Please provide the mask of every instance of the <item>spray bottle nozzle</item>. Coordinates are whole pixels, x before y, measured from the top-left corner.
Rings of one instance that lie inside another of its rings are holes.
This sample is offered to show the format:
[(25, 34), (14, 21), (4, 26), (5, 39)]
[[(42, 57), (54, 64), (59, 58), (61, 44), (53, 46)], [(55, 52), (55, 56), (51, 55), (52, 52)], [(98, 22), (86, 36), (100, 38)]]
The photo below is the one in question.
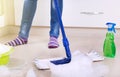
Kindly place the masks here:
[(108, 26), (108, 31), (114, 31), (112, 32), (116, 33), (114, 25), (115, 26), (117, 25), (114, 23), (109, 22), (105, 24)]

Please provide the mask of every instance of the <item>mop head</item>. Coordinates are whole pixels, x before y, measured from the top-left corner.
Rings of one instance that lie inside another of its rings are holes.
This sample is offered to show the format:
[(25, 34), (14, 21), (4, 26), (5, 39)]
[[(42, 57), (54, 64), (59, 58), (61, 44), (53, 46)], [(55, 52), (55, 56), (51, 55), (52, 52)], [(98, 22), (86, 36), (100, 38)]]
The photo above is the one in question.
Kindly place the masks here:
[(105, 75), (108, 71), (108, 70), (107, 66), (103, 65), (99, 64), (101, 65), (94, 65), (93, 67), (93, 61), (90, 57), (85, 54), (81, 53), (77, 51), (73, 54), (71, 62), (67, 64), (59, 65), (57, 65), (57, 66), (51, 63), (50, 62), (51, 77), (101, 77)]
[(33, 61), (35, 65), (37, 68), (37, 69), (44, 70), (49, 70), (50, 68), (51, 61), (50, 63), (50, 61), (63, 59), (61, 58), (51, 58), (49, 59), (36, 59)]
[(9, 60), (9, 57), (12, 52), (13, 52), (14, 48), (12, 46), (8, 46), (6, 45), (0, 44), (0, 65), (4, 65), (8, 64)]
[[(108, 68), (104, 65), (98, 65), (94, 66), (96, 65), (93, 66), (93, 62), (95, 61), (99, 61), (104, 60), (104, 58), (94, 51), (92, 51), (86, 54), (84, 54), (79, 51), (75, 51), (72, 55), (72, 59), (70, 63), (58, 65), (56, 65), (50, 62), (52, 60), (56, 60), (61, 58), (44, 59), (40, 60), (41, 59), (35, 59), (34, 63), (38, 69), (43, 69), (41, 70), (46, 69), (44, 70), (49, 69), (51, 70), (51, 74), (52, 76), (50, 77), (81, 77), (79, 76), (84, 77), (100, 77), (104, 75), (108, 72)], [(96, 54), (96, 58), (95, 56)]]
[[(33, 61), (36, 67), (41, 70), (46, 70), (50, 69), (50, 66), (51, 62), (49, 61), (59, 60), (63, 58), (57, 58), (43, 59), (37, 59), (37, 58)], [(99, 54), (99, 53), (94, 50), (91, 51), (86, 54), (83, 55), (85, 55), (93, 62), (103, 61), (104, 59), (104, 57), (100, 55)], [(81, 52), (77, 50), (77, 51), (74, 52), (72, 56), (73, 56), (73, 58), (77, 55), (81, 56), (80, 55), (84, 53), (81, 53)], [(77, 60), (79, 60), (78, 58)]]

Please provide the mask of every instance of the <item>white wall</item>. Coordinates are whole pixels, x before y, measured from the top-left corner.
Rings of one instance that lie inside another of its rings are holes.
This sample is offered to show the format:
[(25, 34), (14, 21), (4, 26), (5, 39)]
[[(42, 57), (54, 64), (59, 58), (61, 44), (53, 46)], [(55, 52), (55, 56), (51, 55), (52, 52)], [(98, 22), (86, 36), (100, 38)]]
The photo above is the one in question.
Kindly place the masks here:
[[(119, 26), (120, 22), (120, 9), (118, 9), (120, 6), (120, 0), (64, 0), (63, 17), (63, 22), (65, 26), (84, 27), (106, 27), (105, 24), (107, 22), (114, 22), (116, 23), (118, 28), (120, 28)], [(38, 5), (37, 10), (33, 23), (33, 25), (38, 26), (49, 26), (50, 14), (50, 0), (38, 0)], [(22, 9), (23, 3), (24, 0), (15, 0), (15, 11), (16, 21), (16, 25), (19, 25), (21, 20)]]

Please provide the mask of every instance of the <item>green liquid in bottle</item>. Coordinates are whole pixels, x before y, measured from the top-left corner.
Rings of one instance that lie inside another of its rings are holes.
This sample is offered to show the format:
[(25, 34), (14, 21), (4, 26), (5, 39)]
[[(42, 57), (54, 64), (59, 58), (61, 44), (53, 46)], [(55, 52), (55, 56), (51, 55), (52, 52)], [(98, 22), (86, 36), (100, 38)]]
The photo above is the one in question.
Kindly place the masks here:
[(107, 32), (106, 37), (104, 43), (103, 49), (104, 55), (105, 57), (114, 58), (116, 53), (116, 47), (114, 41), (114, 33), (112, 32)]

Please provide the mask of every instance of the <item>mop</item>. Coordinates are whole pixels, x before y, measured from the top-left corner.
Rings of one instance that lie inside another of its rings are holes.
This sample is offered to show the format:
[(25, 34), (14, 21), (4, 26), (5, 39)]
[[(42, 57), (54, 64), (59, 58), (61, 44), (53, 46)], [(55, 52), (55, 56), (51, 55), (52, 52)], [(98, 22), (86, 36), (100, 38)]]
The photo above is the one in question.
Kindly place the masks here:
[(66, 58), (58, 60), (55, 60), (51, 61), (52, 63), (56, 65), (69, 63), (71, 60), (71, 54), (69, 46), (69, 41), (68, 41), (65, 33), (64, 28), (62, 21), (60, 12), (58, 4), (58, 0), (54, 0), (54, 2), (55, 8), (57, 13), (60, 26), (62, 34), (63, 40), (63, 44), (65, 48), (66, 52)]
[[(49, 69), (50, 69), (50, 63), (57, 65), (60, 65), (70, 63), (71, 61), (72, 56), (70, 50), (69, 46), (69, 42), (67, 38), (65, 33), (64, 28), (61, 17), (60, 10), (59, 9), (57, 0), (54, 0), (54, 4), (55, 4), (56, 11), (58, 15), (59, 22), (62, 34), (63, 40), (63, 44), (65, 48), (66, 54), (66, 58), (59, 58), (45, 59), (39, 60), (41, 59), (35, 59), (34, 64), (35, 62), (36, 67), (39, 69), (46, 69), (44, 70)], [(93, 62), (100, 61), (104, 60), (104, 57), (100, 56), (96, 51), (92, 52), (94, 51), (88, 53), (85, 55), (89, 56), (89, 57)]]
[[(69, 46), (69, 42), (67, 38), (65, 33), (64, 28), (62, 21), (60, 12), (58, 4), (58, 0), (54, 0), (55, 8), (58, 15), (58, 18), (61, 30), (63, 39), (63, 44), (65, 48), (66, 52), (66, 55), (67, 57), (63, 59), (51, 61), (52, 63), (56, 65), (69, 63), (70, 62), (72, 57), (71, 54)], [(104, 57), (100, 56), (96, 51), (93, 50), (91, 51), (90, 52), (86, 54), (93, 62), (100, 61), (104, 60)]]

